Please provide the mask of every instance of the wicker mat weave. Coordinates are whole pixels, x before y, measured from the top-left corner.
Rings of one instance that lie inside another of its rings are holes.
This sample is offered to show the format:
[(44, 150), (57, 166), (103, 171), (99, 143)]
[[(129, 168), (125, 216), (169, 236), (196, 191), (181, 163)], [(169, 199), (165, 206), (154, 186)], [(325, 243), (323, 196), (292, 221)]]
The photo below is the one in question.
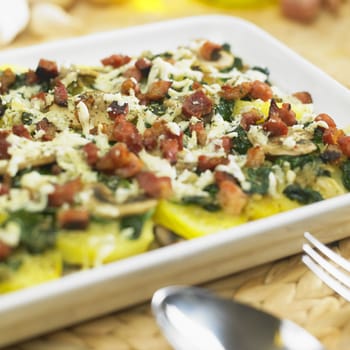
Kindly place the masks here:
[[(307, 329), (321, 340), (329, 350), (350, 350), (350, 304), (335, 294), (316, 277), (301, 263), (300, 255), (292, 257), (245, 271), (204, 285), (219, 295), (245, 302), (272, 313), (281, 317), (289, 318)], [(148, 303), (140, 306), (66, 329), (5, 349), (6, 350), (165, 350), (171, 349), (159, 331), (153, 318)], [(350, 258), (350, 238), (338, 242), (333, 248), (344, 257)]]

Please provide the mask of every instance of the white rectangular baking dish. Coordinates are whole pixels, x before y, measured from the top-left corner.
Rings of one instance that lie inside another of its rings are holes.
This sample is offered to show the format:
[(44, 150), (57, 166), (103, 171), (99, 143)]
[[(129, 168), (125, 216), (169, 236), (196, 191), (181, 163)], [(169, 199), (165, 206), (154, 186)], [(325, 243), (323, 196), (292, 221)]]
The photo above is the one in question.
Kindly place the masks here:
[[(253, 222), (209, 236), (163, 248), (97, 268), (76, 273), (37, 287), (0, 296), (0, 347), (26, 338), (131, 305), (148, 299), (157, 288), (170, 284), (195, 284), (226, 275), (237, 271), (299, 252), (303, 241), (303, 231), (309, 230), (325, 241), (333, 241), (347, 236), (350, 231), (350, 221), (346, 219), (350, 208), (350, 194)], [(99, 59), (113, 53), (137, 54), (147, 49), (157, 52), (172, 48), (198, 38), (206, 38), (218, 42), (228, 42), (234, 52), (249, 64), (269, 67), (274, 84), (289, 92), (306, 90), (312, 93), (317, 111), (329, 113), (340, 126), (346, 126), (350, 105), (350, 94), (348, 90), (259, 28), (243, 20), (226, 16), (200, 16), (158, 23), (20, 49), (0, 52), (0, 65), (8, 63), (35, 67), (40, 58), (52, 59), (62, 63), (72, 62), (91, 64), (99, 64)]]

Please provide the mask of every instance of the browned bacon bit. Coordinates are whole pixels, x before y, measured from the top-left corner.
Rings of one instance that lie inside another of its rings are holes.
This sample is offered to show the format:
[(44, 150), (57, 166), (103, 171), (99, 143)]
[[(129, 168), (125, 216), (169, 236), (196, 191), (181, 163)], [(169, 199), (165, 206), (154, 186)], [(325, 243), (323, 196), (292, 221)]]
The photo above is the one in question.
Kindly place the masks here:
[(197, 90), (202, 88), (202, 83), (201, 85), (198, 81), (194, 81), (192, 84), (192, 86), (191, 86), (193, 90)]
[(140, 82), (142, 78), (142, 73), (136, 66), (128, 68), (123, 74), (123, 77), (128, 78), (133, 78), (138, 82)]
[(146, 150), (151, 151), (156, 149), (158, 145), (158, 140), (159, 136), (165, 133), (166, 129), (166, 125), (164, 121), (157, 121), (149, 128), (144, 131), (143, 138), (143, 143), (146, 149)]
[(149, 59), (145, 58), (139, 58), (135, 63), (135, 67), (139, 69), (144, 77), (146, 77), (149, 73), (150, 70), (152, 66), (152, 62)]
[(60, 228), (74, 230), (83, 230), (87, 228), (89, 224), (90, 216), (87, 210), (81, 209), (71, 208), (73, 209), (70, 209), (58, 212), (57, 216), (57, 220)]
[(172, 164), (175, 164), (177, 161), (177, 154), (179, 151), (179, 144), (177, 140), (169, 138), (167, 139), (162, 140), (161, 144), (162, 156), (166, 159)]
[(284, 123), (288, 126), (291, 126), (296, 124), (297, 122), (295, 113), (292, 109), (291, 111), (291, 105), (288, 103), (283, 103), (282, 106), (283, 107), (279, 109), (279, 116)]
[(214, 174), (215, 183), (218, 184), (219, 184), (223, 181), (230, 181), (236, 183), (235, 179), (234, 178), (231, 174), (221, 171), (215, 171)]
[(19, 125), (15, 125), (12, 127), (12, 131), (15, 135), (29, 139), (31, 139), (31, 136), (27, 128), (22, 124), (17, 124)]
[(328, 126), (330, 128), (335, 128), (336, 126), (336, 124), (332, 117), (331, 118), (328, 114), (322, 113), (323, 114), (319, 114), (315, 119), (315, 121), (321, 121), (325, 122)]
[(232, 215), (239, 215), (242, 211), (246, 205), (248, 201), (248, 197), (241, 189), (238, 185), (231, 181), (224, 180), (224, 181), (219, 182), (219, 191), (217, 195), (218, 202), (224, 211)]
[(39, 80), (37, 75), (36, 72), (30, 69), (26, 72), (25, 76), (26, 80), (26, 84), (28, 85), (32, 85), (38, 82), (38, 80)]
[(54, 190), (53, 192), (49, 194), (48, 199), (49, 205), (53, 207), (59, 207), (66, 203), (72, 204), (74, 202), (74, 198), (77, 193), (82, 189), (82, 184), (80, 178), (76, 179), (68, 182), (62, 185), (58, 185), (58, 184), (54, 186)]
[(50, 141), (54, 139), (56, 134), (56, 126), (52, 123), (45, 117), (40, 121), (37, 123), (36, 128), (38, 130), (43, 130), (44, 132), (44, 134), (41, 139), (43, 140), (41, 141)]
[(129, 108), (128, 103), (119, 104), (117, 101), (113, 101), (108, 107), (107, 110), (109, 117), (114, 120), (116, 117), (121, 115), (125, 116), (128, 114), (129, 110)]
[(255, 80), (252, 84), (251, 86), (250, 95), (253, 99), (260, 99), (264, 101), (267, 101), (272, 98), (273, 94), (271, 88), (267, 83), (259, 81), (260, 80)]
[(49, 80), (49, 79), (57, 77), (59, 73), (58, 68), (56, 62), (44, 59), (40, 59), (40, 60), (37, 67), (35, 72), (39, 80)]
[(11, 253), (12, 252), (12, 248), (4, 242), (0, 240), (0, 261), (4, 261)]
[(128, 178), (134, 176), (142, 170), (143, 164), (141, 160), (133, 153), (129, 151), (124, 143), (116, 143), (110, 150), (106, 155), (99, 159), (96, 165), (97, 170), (101, 171), (108, 174), (113, 174), (124, 178)]
[(146, 172), (141, 172), (137, 174), (136, 178), (140, 187), (144, 190), (147, 195), (154, 198), (161, 198), (165, 199), (170, 197), (172, 193), (172, 187), (170, 178), (165, 176), (161, 177), (157, 177), (154, 173), (145, 171)]
[(159, 101), (163, 99), (167, 94), (169, 89), (172, 84), (172, 82), (168, 81), (160, 80), (154, 82), (150, 85), (146, 94), (146, 98), (151, 101)]
[(130, 94), (130, 90), (135, 90), (133, 91), (137, 92), (139, 91), (139, 87), (138, 85), (133, 79), (129, 78), (124, 81), (123, 82), (121, 86), (121, 93), (125, 95), (129, 95)]
[(9, 132), (4, 130), (0, 130), (0, 160), (3, 160), (10, 159), (10, 155), (8, 152), (8, 148), (10, 147), (10, 143), (6, 140), (9, 134)]
[(302, 92), (297, 92), (293, 93), (293, 96), (297, 98), (298, 100), (304, 104), (309, 104), (313, 103), (313, 101), (312, 97), (310, 93), (305, 91), (300, 91)]
[(334, 145), (338, 144), (338, 139), (345, 135), (343, 130), (339, 129), (335, 127), (331, 127), (329, 128), (324, 130), (323, 134), (322, 139), (325, 144)]
[(189, 127), (190, 133), (195, 132), (197, 139), (197, 143), (202, 146), (203, 146), (206, 144), (207, 136), (206, 130), (205, 130), (203, 122), (198, 122), (194, 124), (191, 124)]
[(346, 157), (350, 157), (350, 136), (346, 136), (344, 135), (345, 136), (340, 136), (338, 139), (338, 143), (340, 148), (342, 152)]
[(256, 125), (258, 121), (262, 119), (262, 117), (259, 111), (255, 109), (253, 109), (247, 112), (243, 113), (242, 112), (242, 117), (240, 123), (240, 124), (244, 130), (248, 131), (249, 130), (251, 125)]
[(262, 166), (265, 160), (265, 154), (261, 146), (255, 146), (250, 148), (249, 148), (247, 152), (247, 157), (246, 166), (249, 167), (254, 168)]
[(99, 158), (98, 153), (99, 150), (97, 146), (92, 142), (89, 143), (83, 146), (83, 148), (82, 148), (85, 153), (87, 163), (91, 166), (94, 166), (97, 162)]
[(54, 102), (59, 106), (63, 107), (67, 107), (68, 105), (68, 92), (65, 85), (60, 81), (57, 81), (55, 86), (54, 89)]
[(131, 61), (131, 57), (124, 55), (116, 54), (114, 54), (101, 60), (102, 64), (105, 66), (111, 66), (114, 68), (118, 68), (130, 62)]
[(234, 86), (228, 85), (226, 84), (221, 87), (220, 95), (223, 99), (228, 100), (238, 100), (243, 98), (247, 96), (251, 91), (252, 87), (252, 83), (250, 82), (243, 82), (243, 83), (233, 87)]
[(0, 93), (2, 94), (7, 93), (7, 92), (12, 84), (16, 81), (16, 76), (14, 72), (9, 68), (8, 68), (4, 70), (0, 76)]
[(182, 110), (183, 115), (189, 118), (193, 116), (198, 118), (202, 118), (208, 115), (212, 112), (213, 108), (213, 103), (202, 90), (196, 90), (194, 93), (186, 97), (183, 103)]
[(142, 141), (142, 137), (138, 130), (134, 124), (126, 120), (124, 116), (120, 115), (115, 120), (113, 128), (113, 139), (119, 142), (123, 142), (127, 145), (128, 149), (135, 153), (137, 153), (141, 151), (143, 147)]
[(46, 103), (46, 99), (47, 93), (46, 93), (42, 91), (40, 92), (39, 92), (35, 94), (32, 97), (31, 95), (31, 99), (37, 99), (42, 101)]
[(228, 164), (228, 159), (225, 157), (210, 157), (203, 155), (202, 155), (198, 157), (198, 162), (197, 169), (201, 172), (206, 171), (204, 170), (209, 170), (213, 171), (218, 165), (224, 165)]
[(279, 118), (272, 118), (268, 120), (263, 124), (263, 129), (271, 134), (269, 135), (271, 136), (286, 136), (288, 133), (288, 126)]
[(9, 194), (10, 187), (8, 187), (10, 186), (4, 183), (0, 183), (0, 196), (4, 195)]
[(201, 46), (199, 50), (199, 55), (204, 59), (210, 61), (215, 61), (219, 59), (220, 57), (220, 50), (222, 49), (222, 45), (209, 41), (205, 41)]
[(232, 139), (228, 136), (225, 136), (221, 137), (222, 145), (222, 147), (227, 155), (228, 154), (231, 152), (233, 143), (232, 144)]

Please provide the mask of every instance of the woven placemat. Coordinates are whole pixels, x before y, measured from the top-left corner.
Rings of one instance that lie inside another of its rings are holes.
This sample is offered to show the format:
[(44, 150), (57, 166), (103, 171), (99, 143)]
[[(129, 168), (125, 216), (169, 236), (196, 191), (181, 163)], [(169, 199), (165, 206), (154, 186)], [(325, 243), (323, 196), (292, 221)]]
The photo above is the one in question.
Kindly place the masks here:
[[(328, 350), (350, 350), (350, 304), (332, 291), (301, 263), (300, 254), (276, 262), (267, 264), (203, 285), (219, 295), (242, 301), (274, 314), (294, 321), (307, 329), (324, 343)], [(151, 313), (149, 303), (136, 307), (40, 337), (5, 349), (6, 350), (160, 350), (171, 349), (160, 332)], [(346, 258), (350, 258), (350, 237), (334, 245), (333, 249)]]

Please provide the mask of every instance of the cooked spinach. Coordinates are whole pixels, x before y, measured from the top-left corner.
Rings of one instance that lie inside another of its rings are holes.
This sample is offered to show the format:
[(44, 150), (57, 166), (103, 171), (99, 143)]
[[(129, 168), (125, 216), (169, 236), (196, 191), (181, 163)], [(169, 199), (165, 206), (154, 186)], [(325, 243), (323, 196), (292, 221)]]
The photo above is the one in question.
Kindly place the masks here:
[(125, 216), (120, 219), (120, 226), (121, 230), (130, 228), (133, 230), (131, 235), (129, 236), (128, 236), (131, 240), (135, 240), (139, 238), (142, 232), (143, 227), (145, 223), (152, 215), (153, 214), (153, 210), (151, 210), (143, 214), (135, 215)]
[(231, 45), (228, 43), (224, 43), (222, 46), (222, 50), (227, 51), (225, 52), (231, 53)]
[(250, 190), (247, 192), (252, 194), (255, 193), (261, 194), (265, 194), (268, 192), (269, 184), (269, 175), (271, 171), (271, 168), (267, 167), (261, 167), (257, 168), (248, 168), (247, 173), (247, 180), (250, 182), (251, 186)]
[(154, 114), (158, 116), (161, 116), (165, 114), (167, 109), (165, 105), (163, 103), (153, 102), (148, 107), (149, 110)]
[(23, 124), (27, 125), (31, 125), (33, 123), (34, 115), (31, 113), (27, 112), (23, 112), (21, 116), (21, 120)]
[(320, 159), (318, 155), (314, 154), (306, 154), (308, 155), (294, 156), (286, 156), (288, 155), (276, 157), (274, 163), (282, 167), (285, 162), (288, 162), (290, 165), (292, 169), (300, 168), (300, 169), (304, 167), (306, 164), (311, 163), (315, 163), (320, 162)]
[(346, 189), (350, 191), (350, 160), (348, 160), (344, 162), (341, 167), (342, 175), (342, 179), (343, 185), (344, 185)]
[(0, 117), (2, 117), (4, 115), (7, 108), (6, 104), (3, 104), (3, 102), (0, 96)]
[(118, 177), (114, 175), (109, 175), (101, 173), (98, 173), (98, 181), (103, 183), (105, 185), (111, 190), (114, 191), (121, 185), (126, 185), (123, 187), (127, 187), (130, 185), (129, 184), (128, 180), (122, 180)]
[(253, 70), (258, 71), (264, 74), (268, 77), (269, 77), (270, 73), (269, 69), (266, 66), (265, 68), (257, 66), (254, 66), (250, 69)]
[(323, 143), (323, 130), (320, 128), (316, 128), (314, 131), (313, 137), (312, 140), (316, 145), (322, 145)]
[(252, 145), (248, 138), (247, 133), (241, 126), (239, 126), (233, 131), (237, 133), (237, 136), (232, 138), (233, 142), (233, 149), (240, 154), (246, 154), (248, 150), (248, 149), (252, 147)]
[(230, 66), (226, 68), (219, 70), (223, 73), (229, 72), (235, 68), (241, 71), (244, 67), (243, 60), (239, 57), (235, 56), (234, 59), (233, 64)]
[(217, 113), (221, 115), (225, 121), (231, 121), (232, 117), (233, 110), (234, 106), (234, 101), (224, 100), (226, 99), (221, 98), (219, 102), (220, 103), (215, 106), (215, 113)]
[(55, 221), (54, 215), (47, 213), (34, 213), (22, 210), (12, 213), (9, 220), (17, 223), (20, 225), (21, 231), (20, 239), (21, 245), (25, 247), (29, 252), (34, 253), (39, 253), (53, 246), (55, 242), (56, 238), (56, 234)]
[(323, 200), (323, 199), (322, 195), (318, 192), (309, 188), (303, 188), (299, 185), (297, 184), (293, 184), (288, 186), (284, 189), (283, 194), (290, 199), (298, 202), (302, 204), (309, 204)]

